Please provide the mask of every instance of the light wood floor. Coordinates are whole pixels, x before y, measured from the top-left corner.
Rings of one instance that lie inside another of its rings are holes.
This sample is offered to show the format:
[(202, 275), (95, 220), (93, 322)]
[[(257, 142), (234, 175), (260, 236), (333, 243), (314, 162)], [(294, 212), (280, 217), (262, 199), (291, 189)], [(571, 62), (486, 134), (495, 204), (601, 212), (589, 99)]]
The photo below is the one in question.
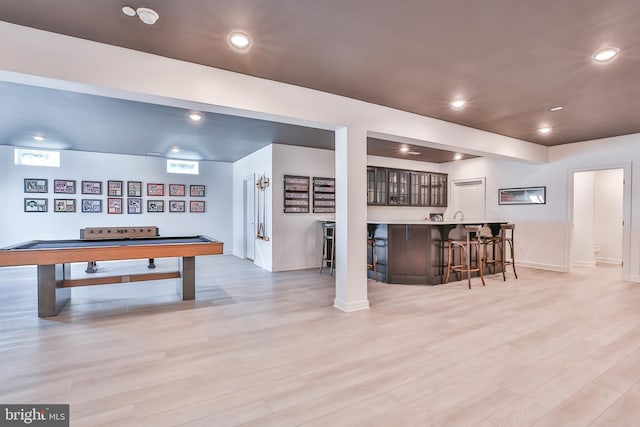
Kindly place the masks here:
[(619, 269), (605, 268), (566, 274), (519, 268), (520, 280), (491, 276), (483, 289), (476, 278), (470, 291), (464, 281), (436, 287), (369, 284), (371, 310), (345, 314), (333, 308), (333, 279), (314, 270), (270, 274), (230, 255), (198, 259), (197, 301), (178, 301), (174, 280), (73, 289), (72, 303), (59, 316), (46, 320), (37, 319), (35, 268), (0, 268), (0, 401), (4, 403), (70, 403), (72, 426), (223, 426), (227, 425), (320, 426), (640, 426), (640, 284), (621, 282)]

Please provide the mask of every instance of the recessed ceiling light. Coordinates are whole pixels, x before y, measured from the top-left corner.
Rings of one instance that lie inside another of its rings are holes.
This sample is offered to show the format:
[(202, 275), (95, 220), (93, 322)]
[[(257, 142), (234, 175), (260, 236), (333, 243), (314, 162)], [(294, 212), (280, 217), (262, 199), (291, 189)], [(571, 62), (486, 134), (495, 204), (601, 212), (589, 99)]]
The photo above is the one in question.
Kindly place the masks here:
[(32, 138), (37, 141), (44, 141), (45, 139), (45, 137), (41, 135), (37, 134), (32, 137)]
[(202, 115), (198, 113), (190, 113), (189, 116), (190, 120), (197, 122), (201, 120), (202, 119)]
[(148, 25), (152, 25), (156, 23), (159, 18), (159, 14), (154, 10), (149, 8), (141, 7), (135, 10), (140, 20), (144, 23)]
[(617, 56), (621, 49), (612, 47), (610, 48), (606, 48), (596, 51), (592, 56), (592, 60), (597, 63), (607, 63), (613, 60)]
[(560, 111), (564, 109), (564, 107), (562, 106), (557, 106), (549, 108), (549, 111), (554, 112)]
[(459, 110), (463, 109), (466, 105), (466, 101), (463, 99), (458, 99), (454, 100), (449, 104), (451, 108), (455, 110)]
[(543, 135), (547, 135), (547, 134), (551, 133), (552, 129), (550, 126), (544, 125), (538, 128), (538, 132)]
[(400, 151), (405, 153), (409, 151), (409, 148), (405, 146), (404, 146), (400, 148)]
[(173, 147), (171, 150), (171, 152), (176, 153), (180, 152), (182, 150), (178, 147)]
[(132, 17), (136, 15), (136, 13), (135, 9), (129, 6), (125, 6), (123, 7), (122, 8), (122, 12), (126, 15)]
[(162, 154), (158, 152), (147, 152), (146, 155), (153, 156), (159, 156)]
[(412, 155), (419, 155), (422, 153), (415, 151), (408, 151), (407, 154)]
[(462, 159), (462, 155), (460, 153), (456, 153), (454, 156), (454, 160), (460, 160)]
[(248, 34), (238, 31), (234, 31), (229, 34), (228, 39), (229, 43), (235, 48), (239, 50), (247, 50), (251, 44), (251, 40)]

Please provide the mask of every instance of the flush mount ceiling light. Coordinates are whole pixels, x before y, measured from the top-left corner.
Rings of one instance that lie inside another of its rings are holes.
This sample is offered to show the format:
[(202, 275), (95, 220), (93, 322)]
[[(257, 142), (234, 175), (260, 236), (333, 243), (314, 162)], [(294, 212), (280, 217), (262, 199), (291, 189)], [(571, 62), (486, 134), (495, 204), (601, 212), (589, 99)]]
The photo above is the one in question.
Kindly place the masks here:
[(462, 159), (462, 155), (460, 153), (456, 153), (454, 156), (454, 160), (460, 160)]
[(400, 151), (404, 153), (407, 153), (409, 150), (409, 148), (405, 146), (404, 146), (400, 148)]
[(195, 122), (197, 122), (201, 120), (202, 119), (202, 115), (194, 112), (189, 114), (189, 119)]
[(620, 52), (620, 48), (609, 47), (611, 48), (606, 48), (596, 51), (592, 56), (592, 60), (596, 63), (602, 64), (604, 63), (608, 63), (614, 60)]
[(407, 154), (412, 155), (419, 155), (422, 153), (415, 151), (408, 151)]
[(463, 110), (466, 105), (466, 101), (463, 99), (455, 99), (449, 104), (452, 109), (457, 110)]
[(137, 15), (142, 22), (148, 25), (152, 25), (156, 23), (159, 18), (159, 14), (155, 10), (148, 8), (142, 7), (135, 9), (129, 6), (122, 7), (122, 12), (126, 15), (132, 17)]
[(172, 148), (171, 147), (171, 152), (176, 153), (178, 153), (182, 150), (178, 147), (176, 146)]
[(34, 134), (32, 138), (37, 141), (44, 141), (45, 139), (45, 137), (39, 134), (36, 134), (35, 136)]
[(557, 106), (549, 108), (549, 111), (554, 112), (560, 111), (564, 109), (564, 107), (562, 106)]
[(228, 37), (228, 41), (232, 47), (238, 50), (243, 51), (248, 50), (251, 44), (251, 40), (248, 34), (240, 31), (232, 31)]
[(552, 129), (551, 127), (547, 125), (544, 125), (538, 128), (538, 133), (543, 134), (541, 135), (546, 135), (551, 133)]

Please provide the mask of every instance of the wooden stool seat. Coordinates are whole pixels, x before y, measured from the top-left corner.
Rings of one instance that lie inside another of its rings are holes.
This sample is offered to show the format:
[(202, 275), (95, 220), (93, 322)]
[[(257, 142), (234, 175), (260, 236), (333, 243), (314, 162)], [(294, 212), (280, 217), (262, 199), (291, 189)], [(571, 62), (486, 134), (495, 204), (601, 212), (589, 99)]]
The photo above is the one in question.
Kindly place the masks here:
[[(447, 271), (444, 283), (448, 283), (451, 271), (455, 272), (457, 277), (459, 273), (467, 272), (468, 288), (471, 289), (471, 273), (478, 272), (484, 287), (485, 283), (483, 275), (484, 265), (482, 253), (481, 235), (482, 227), (474, 225), (465, 226), (465, 230), (466, 240), (460, 240), (448, 239), (448, 252)], [(460, 249), (460, 264), (454, 264), (454, 256), (456, 248)], [(474, 265), (472, 262), (474, 247), (476, 256)]]

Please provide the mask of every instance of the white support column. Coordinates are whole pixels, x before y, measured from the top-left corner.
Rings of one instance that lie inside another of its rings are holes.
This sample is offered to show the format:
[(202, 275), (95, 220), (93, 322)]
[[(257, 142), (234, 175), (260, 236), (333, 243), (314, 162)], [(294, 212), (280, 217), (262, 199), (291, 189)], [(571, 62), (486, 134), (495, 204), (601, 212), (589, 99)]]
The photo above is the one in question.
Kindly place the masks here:
[(348, 312), (369, 309), (369, 304), (367, 295), (366, 252), (367, 214), (366, 196), (367, 136), (366, 130), (351, 127), (339, 129), (335, 133), (336, 218), (336, 295), (333, 306), (343, 311)]

